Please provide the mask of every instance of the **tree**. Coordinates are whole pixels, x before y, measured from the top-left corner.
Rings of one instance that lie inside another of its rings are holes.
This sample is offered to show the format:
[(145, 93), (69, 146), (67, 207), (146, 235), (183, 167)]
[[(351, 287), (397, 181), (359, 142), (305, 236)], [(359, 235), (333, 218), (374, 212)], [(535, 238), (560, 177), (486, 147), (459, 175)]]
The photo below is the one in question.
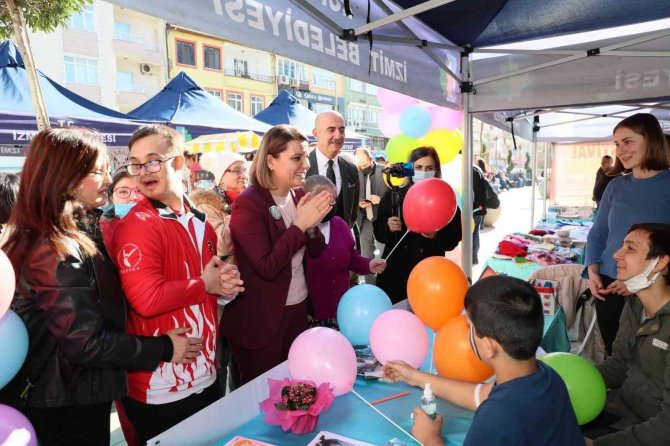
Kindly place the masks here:
[(32, 96), (35, 111), (38, 130), (49, 128), (50, 126), (46, 108), (38, 80), (28, 34), (28, 30), (50, 32), (60, 25), (64, 24), (71, 15), (81, 11), (87, 5), (91, 4), (93, 0), (0, 0), (0, 39), (2, 40), (14, 37), (19, 51), (24, 61)]

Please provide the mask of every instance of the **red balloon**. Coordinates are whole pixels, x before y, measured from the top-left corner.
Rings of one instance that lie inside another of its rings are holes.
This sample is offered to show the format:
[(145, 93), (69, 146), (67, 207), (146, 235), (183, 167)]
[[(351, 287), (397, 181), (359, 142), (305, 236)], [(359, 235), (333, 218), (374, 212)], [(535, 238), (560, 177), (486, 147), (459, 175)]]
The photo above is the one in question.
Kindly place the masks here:
[(410, 188), (405, 197), (403, 205), (403, 217), (406, 225), (410, 231), (417, 233), (424, 233), (435, 232), (441, 229), (451, 222), (456, 212), (457, 204), (456, 196), (450, 185), (441, 179), (434, 178), (430, 178), (415, 184)]

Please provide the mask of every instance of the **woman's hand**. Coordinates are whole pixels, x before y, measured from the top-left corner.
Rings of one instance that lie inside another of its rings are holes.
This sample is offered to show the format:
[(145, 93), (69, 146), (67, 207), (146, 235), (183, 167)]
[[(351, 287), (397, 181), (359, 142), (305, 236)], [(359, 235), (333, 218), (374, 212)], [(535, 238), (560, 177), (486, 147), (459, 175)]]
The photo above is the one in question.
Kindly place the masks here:
[(605, 298), (602, 293), (604, 291), (601, 278), (599, 274), (599, 264), (596, 263), (588, 266), (588, 282), (591, 293), (593, 297), (602, 301), (605, 301)]
[(623, 282), (618, 280), (613, 281), (606, 289), (600, 291), (602, 295), (616, 294), (624, 296), (629, 296), (633, 294), (631, 293)]
[(369, 266), (370, 272), (373, 273), (378, 274), (382, 273), (385, 269), (387, 265), (386, 261), (382, 259), (374, 259), (370, 261)]
[(401, 221), (399, 217), (390, 217), (387, 222), (388, 224), (389, 230), (392, 232), (398, 232), (402, 230), (402, 225)]
[(323, 191), (313, 197), (309, 192), (303, 196), (298, 203), (296, 211), (296, 217), (293, 224), (299, 228), (304, 232), (318, 225), (326, 214), (332, 209), (332, 196), (330, 192), (326, 191)]
[(171, 338), (173, 346), (173, 355), (170, 362), (175, 363), (180, 363), (185, 364), (194, 362), (197, 357), (203, 349), (203, 342), (201, 338), (186, 337), (185, 334), (192, 330), (189, 328), (184, 327), (171, 330), (165, 333)]

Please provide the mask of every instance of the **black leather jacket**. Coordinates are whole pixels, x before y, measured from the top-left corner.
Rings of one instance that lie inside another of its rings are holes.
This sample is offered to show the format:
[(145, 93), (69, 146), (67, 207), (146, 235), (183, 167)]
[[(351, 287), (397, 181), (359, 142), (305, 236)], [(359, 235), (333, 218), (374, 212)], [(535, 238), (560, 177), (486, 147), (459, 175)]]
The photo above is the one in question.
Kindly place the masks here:
[(96, 221), (93, 230), (87, 231), (98, 247), (99, 254), (91, 258), (83, 254), (75, 242), (71, 241), (71, 254), (64, 259), (58, 260), (52, 245), (47, 240), (40, 243), (26, 256), (12, 308), (23, 320), (29, 332), (30, 345), (27, 359), (16, 380), (20, 387), (27, 376), (39, 377), (30, 394), (28, 407), (58, 407), (101, 403), (115, 400), (127, 396), (126, 369), (154, 370), (162, 360), (169, 360), (172, 355), (172, 343), (168, 336), (150, 337), (125, 335), (126, 302), (115, 267), (106, 250)]

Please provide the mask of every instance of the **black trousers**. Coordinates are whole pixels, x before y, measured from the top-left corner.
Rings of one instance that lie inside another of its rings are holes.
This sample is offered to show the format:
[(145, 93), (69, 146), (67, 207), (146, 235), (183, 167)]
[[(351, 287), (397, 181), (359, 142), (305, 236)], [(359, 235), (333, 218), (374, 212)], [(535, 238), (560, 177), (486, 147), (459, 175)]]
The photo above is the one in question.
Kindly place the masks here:
[(24, 408), (23, 412), (32, 424), (38, 437), (39, 445), (44, 446), (67, 446), (71, 445), (94, 446), (110, 444), (110, 418), (112, 401), (100, 404), (50, 408), (34, 408), (30, 407)]
[(128, 397), (122, 401), (128, 418), (136, 429), (138, 444), (146, 444), (148, 440), (167, 430), (187, 418), (216, 401), (222, 396), (220, 387), (216, 382), (198, 394), (193, 394), (179, 401), (165, 404), (145, 404)]
[[(626, 301), (626, 297), (618, 294), (610, 294), (605, 296), (606, 301), (596, 300), (596, 309), (597, 321), (608, 355), (612, 355), (612, 346), (619, 328), (619, 320)], [(603, 285), (604, 289), (616, 280), (612, 278), (604, 275), (601, 275)]]

